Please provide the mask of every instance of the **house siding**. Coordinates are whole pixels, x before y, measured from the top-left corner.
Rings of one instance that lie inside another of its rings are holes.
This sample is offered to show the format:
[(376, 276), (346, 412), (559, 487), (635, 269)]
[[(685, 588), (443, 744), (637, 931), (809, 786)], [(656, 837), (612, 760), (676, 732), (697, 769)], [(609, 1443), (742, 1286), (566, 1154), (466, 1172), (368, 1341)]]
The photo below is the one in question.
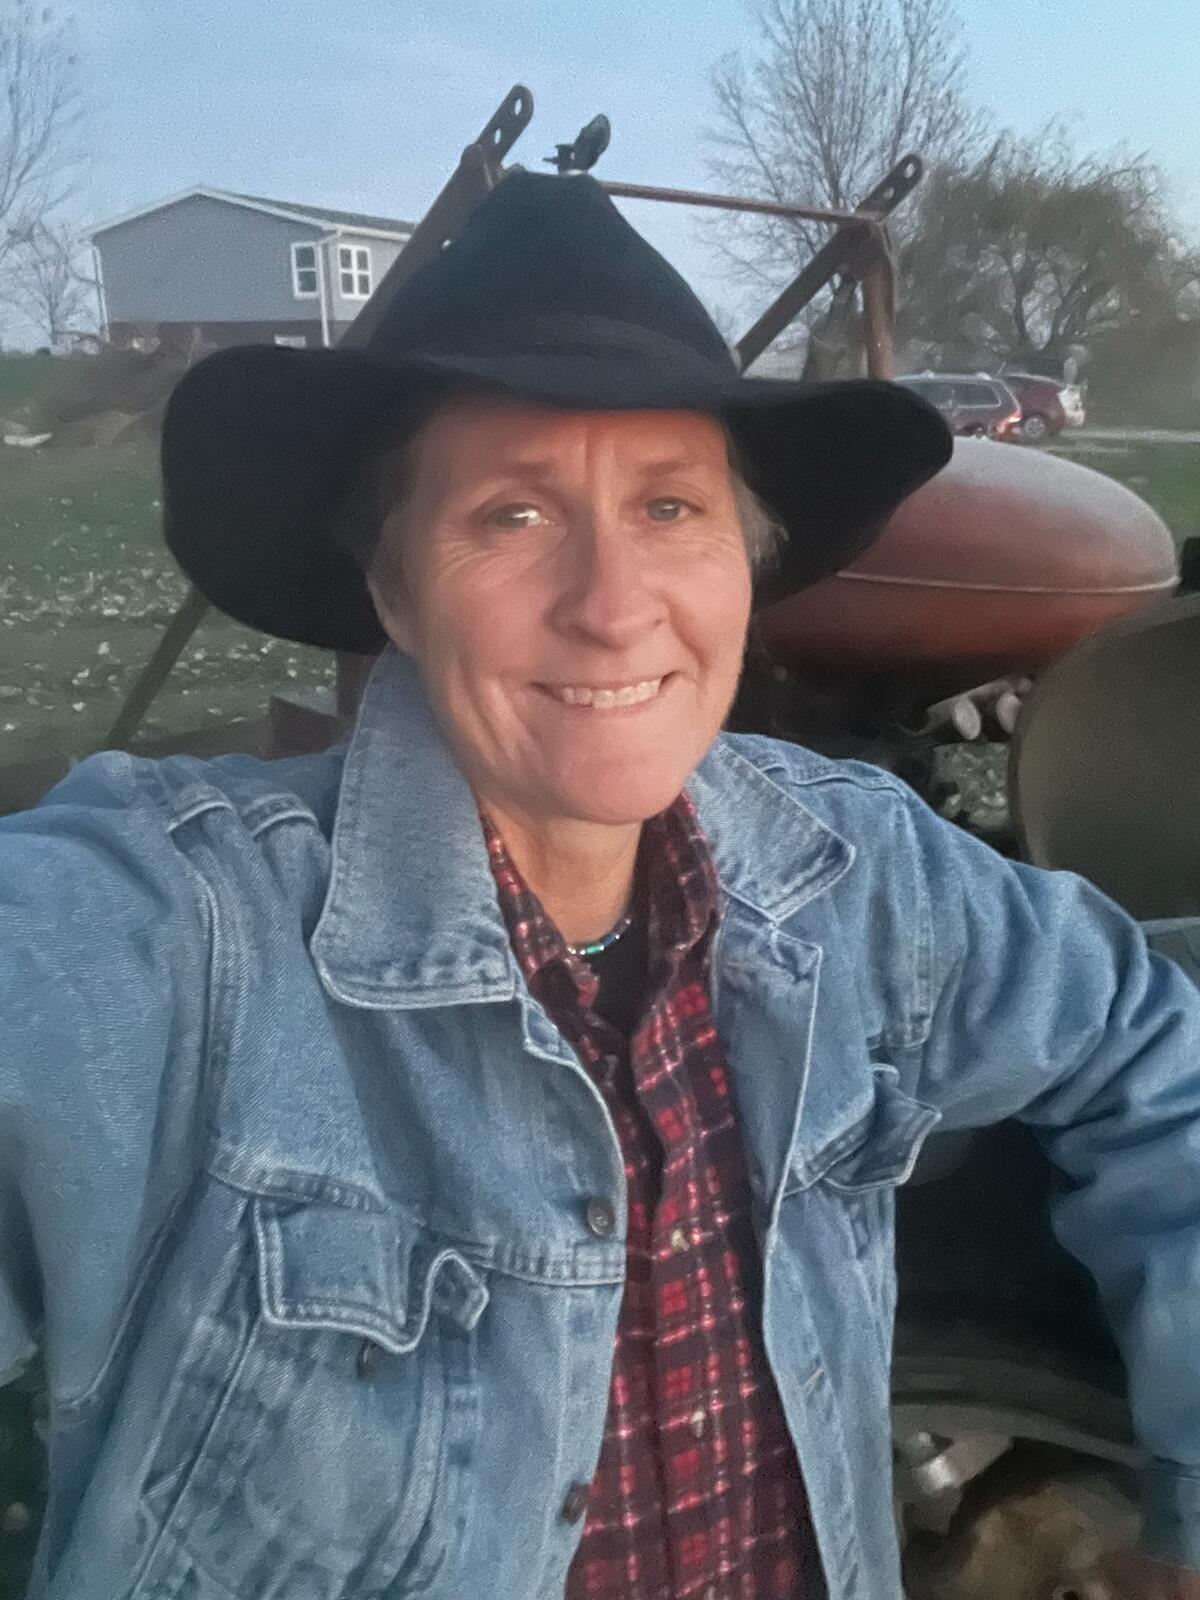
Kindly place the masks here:
[(304, 335), (314, 347), (322, 342), (321, 299), (294, 296), (290, 246), (328, 239), (322, 249), (329, 338), (333, 342), (355, 318), (365, 301), (341, 294), (338, 245), (365, 247), (370, 251), (372, 289), (378, 286), (405, 243), (349, 232), (331, 240), (321, 222), (296, 222), (208, 196), (190, 197), (94, 234), (105, 289), (109, 335), (117, 344), (143, 333), (187, 340), (196, 329), (208, 343), (226, 344), (271, 339), (275, 334)]
[(315, 242), (324, 232), (319, 225), (294, 222), (199, 195), (108, 229), (95, 237), (105, 288), (110, 325), (207, 324), (316, 324), (319, 339), (320, 308), (318, 299), (297, 299), (293, 294), (290, 245), (294, 241)]

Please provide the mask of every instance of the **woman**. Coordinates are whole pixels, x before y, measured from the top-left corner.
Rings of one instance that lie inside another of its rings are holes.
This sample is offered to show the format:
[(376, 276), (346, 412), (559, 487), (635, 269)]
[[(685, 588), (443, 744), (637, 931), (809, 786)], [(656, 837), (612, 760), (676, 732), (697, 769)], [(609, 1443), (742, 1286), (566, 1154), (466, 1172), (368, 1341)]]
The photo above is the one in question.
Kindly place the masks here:
[[(1200, 1094), (1181, 1068), (1200, 1044), (1200, 1001), (1119, 913), (1080, 883), (1010, 866), (933, 817), (889, 777), (764, 740), (717, 737), (738, 677), (753, 592), (782, 593), (841, 565), (949, 450), (941, 423), (905, 391), (871, 383), (816, 390), (742, 380), (696, 299), (587, 178), (510, 177), (454, 245), (410, 282), (367, 353), (242, 350), (209, 359), (176, 392), (163, 436), (168, 538), (185, 569), (229, 613), (291, 639), (383, 653), (347, 749), (289, 763), (95, 760), (3, 832), (0, 1099), (0, 1372), (43, 1347), (52, 1399), (50, 1504), (33, 1593), (58, 1599), (329, 1600), (406, 1595), (734, 1600), (898, 1594), (887, 1439), (891, 1197), (930, 1128), (1027, 1115), (1075, 1181), (1060, 1227), (1099, 1279), (1133, 1370), (1155, 1551), (1183, 1565), (1200, 1555), (1197, 1314), (1189, 1291), (1200, 1255)], [(1169, 1210), (1153, 1180), (1172, 1171)]]

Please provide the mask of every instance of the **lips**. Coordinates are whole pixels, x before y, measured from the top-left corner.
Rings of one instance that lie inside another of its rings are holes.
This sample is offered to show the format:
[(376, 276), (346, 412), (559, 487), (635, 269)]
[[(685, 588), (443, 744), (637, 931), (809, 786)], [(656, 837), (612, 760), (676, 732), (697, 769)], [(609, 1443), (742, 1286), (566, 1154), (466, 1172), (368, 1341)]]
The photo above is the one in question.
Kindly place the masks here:
[(542, 686), (551, 697), (567, 705), (601, 710), (638, 705), (652, 700), (659, 694), (665, 679), (659, 677), (615, 685), (566, 684)]

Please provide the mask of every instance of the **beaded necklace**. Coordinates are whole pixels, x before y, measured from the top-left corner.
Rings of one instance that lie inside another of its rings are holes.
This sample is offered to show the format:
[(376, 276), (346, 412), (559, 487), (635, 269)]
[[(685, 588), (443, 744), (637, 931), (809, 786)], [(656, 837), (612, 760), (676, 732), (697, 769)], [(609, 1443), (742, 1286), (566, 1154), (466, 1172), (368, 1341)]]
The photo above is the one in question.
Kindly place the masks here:
[(632, 923), (632, 914), (625, 914), (610, 931), (597, 940), (586, 944), (577, 945), (568, 943), (566, 947), (571, 954), (577, 957), (586, 958), (601, 954), (615, 944), (628, 930)]

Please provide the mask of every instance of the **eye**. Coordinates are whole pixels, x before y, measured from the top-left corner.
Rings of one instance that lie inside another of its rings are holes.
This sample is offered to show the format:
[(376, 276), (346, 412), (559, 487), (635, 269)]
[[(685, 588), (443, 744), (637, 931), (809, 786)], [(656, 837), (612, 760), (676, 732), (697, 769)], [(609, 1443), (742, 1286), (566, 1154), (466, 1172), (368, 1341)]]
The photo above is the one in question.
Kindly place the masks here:
[(527, 528), (537, 526), (542, 520), (541, 512), (536, 506), (526, 503), (513, 503), (496, 507), (488, 512), (486, 518), (487, 522), (493, 526), (510, 529)]
[(651, 520), (663, 523), (677, 522), (690, 510), (694, 509), (685, 502), (675, 497), (658, 497), (647, 502), (646, 510)]

